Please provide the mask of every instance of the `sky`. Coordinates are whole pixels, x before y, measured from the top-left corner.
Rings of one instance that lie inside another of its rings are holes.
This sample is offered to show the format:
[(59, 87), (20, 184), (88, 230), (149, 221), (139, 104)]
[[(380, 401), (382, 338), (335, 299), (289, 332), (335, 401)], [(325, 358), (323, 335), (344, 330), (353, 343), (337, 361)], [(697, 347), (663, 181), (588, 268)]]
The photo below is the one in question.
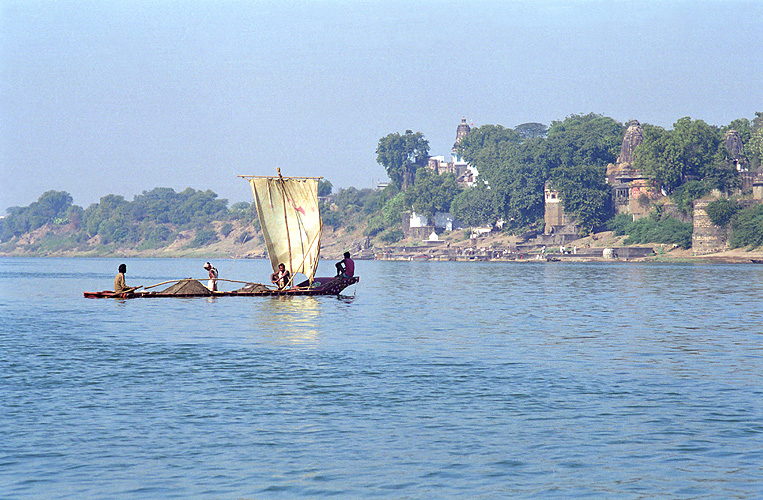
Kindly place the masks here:
[(376, 162), (378, 140), (390, 133), (421, 132), (429, 142), (431, 155), (449, 156), (462, 117), (475, 126), (490, 124), (512, 127), (528, 122), (550, 123), (574, 114), (599, 113), (624, 123), (632, 119), (669, 128), (684, 115), (719, 127), (763, 109), (763, 2), (727, 0), (659, 1), (581, 0), (369, 1), (79, 0), (0, 0), (0, 215), (10, 206), (27, 206), (48, 190), (66, 191), (84, 208), (111, 193), (130, 199), (156, 187), (208, 189), (232, 203), (252, 200), (248, 184), (236, 175), (274, 175), (278, 166), (284, 175), (324, 177), (337, 188), (369, 188), (387, 180), (385, 169)]

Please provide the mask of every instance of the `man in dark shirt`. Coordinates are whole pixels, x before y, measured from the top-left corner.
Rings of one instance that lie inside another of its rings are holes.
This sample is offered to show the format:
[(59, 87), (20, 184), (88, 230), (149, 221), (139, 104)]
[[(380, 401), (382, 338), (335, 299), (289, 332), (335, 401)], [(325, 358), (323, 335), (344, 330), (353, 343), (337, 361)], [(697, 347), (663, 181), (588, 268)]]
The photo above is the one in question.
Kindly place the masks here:
[(349, 252), (343, 253), (344, 259), (336, 263), (335, 265), (337, 269), (337, 276), (348, 277), (353, 277), (355, 267), (354, 262), (351, 258)]

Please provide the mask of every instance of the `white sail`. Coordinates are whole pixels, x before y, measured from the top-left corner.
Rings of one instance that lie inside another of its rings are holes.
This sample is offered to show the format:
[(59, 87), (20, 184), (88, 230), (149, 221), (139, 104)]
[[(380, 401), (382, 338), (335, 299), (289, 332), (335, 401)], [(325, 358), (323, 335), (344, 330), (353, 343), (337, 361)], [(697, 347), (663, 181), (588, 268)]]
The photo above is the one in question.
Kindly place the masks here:
[(302, 273), (312, 280), (318, 264), (322, 227), (317, 198), (318, 178), (285, 178), (280, 177), (244, 177), (249, 180), (255, 200), (265, 242), (273, 270), (277, 270), (279, 264), (283, 263), (291, 273)]

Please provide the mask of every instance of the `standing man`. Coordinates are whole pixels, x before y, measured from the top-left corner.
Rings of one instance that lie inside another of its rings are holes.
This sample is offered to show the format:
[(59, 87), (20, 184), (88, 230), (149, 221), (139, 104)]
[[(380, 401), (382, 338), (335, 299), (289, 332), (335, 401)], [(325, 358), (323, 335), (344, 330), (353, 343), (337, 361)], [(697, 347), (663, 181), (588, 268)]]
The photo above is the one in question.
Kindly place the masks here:
[(354, 262), (351, 258), (349, 252), (345, 252), (343, 255), (344, 259), (340, 261), (335, 264), (337, 271), (337, 276), (348, 277), (353, 277), (355, 267)]
[(217, 287), (218, 271), (215, 267), (212, 266), (210, 262), (206, 262), (204, 266), (203, 265), (204, 269), (208, 270), (208, 275), (209, 279), (207, 288), (212, 292), (217, 291)]

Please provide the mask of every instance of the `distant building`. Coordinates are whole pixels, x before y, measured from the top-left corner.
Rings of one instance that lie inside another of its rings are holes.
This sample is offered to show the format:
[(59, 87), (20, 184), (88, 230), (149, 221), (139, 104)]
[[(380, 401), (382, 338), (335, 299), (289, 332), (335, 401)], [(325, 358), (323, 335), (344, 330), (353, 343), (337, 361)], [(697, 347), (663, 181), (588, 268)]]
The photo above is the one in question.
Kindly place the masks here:
[(574, 219), (565, 213), (558, 191), (554, 189), (550, 182), (546, 182), (544, 189), (545, 210), (544, 217), (545, 227), (544, 234), (556, 237), (548, 242), (554, 242), (557, 238), (561, 243), (566, 239), (575, 239), (579, 229)]
[(463, 158), (458, 155), (457, 147), (460, 140), (470, 132), (471, 128), (466, 122), (466, 118), (462, 118), (461, 122), (457, 128), (456, 140), (451, 150), (451, 161), (446, 161), (444, 156), (433, 156), (429, 158), (427, 167), (441, 175), (446, 172), (451, 173), (455, 176), (458, 183), (461, 187), (472, 187), (478, 174), (477, 169), (467, 163)]
[(632, 215), (634, 220), (648, 215), (650, 208), (651, 201), (659, 197), (660, 193), (655, 187), (653, 181), (646, 176), (643, 172), (633, 167), (634, 151), (643, 141), (643, 130), (641, 124), (636, 120), (632, 120), (629, 124), (624, 136), (620, 153), (615, 163), (607, 166), (607, 182), (611, 185), (613, 197), (615, 212)]

